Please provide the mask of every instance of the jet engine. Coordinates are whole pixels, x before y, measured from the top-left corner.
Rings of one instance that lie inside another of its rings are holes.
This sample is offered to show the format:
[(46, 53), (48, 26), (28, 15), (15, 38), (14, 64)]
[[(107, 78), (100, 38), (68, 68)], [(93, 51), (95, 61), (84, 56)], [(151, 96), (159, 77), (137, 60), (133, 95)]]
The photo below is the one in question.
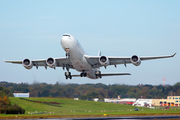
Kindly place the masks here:
[(137, 55), (133, 55), (130, 59), (133, 65), (138, 66), (141, 64), (141, 60), (140, 59)]
[(55, 68), (56, 66), (56, 60), (52, 58), (48, 58), (46, 61), (46, 64), (51, 68)]
[(23, 65), (26, 69), (30, 69), (34, 66), (33, 65), (32, 61), (28, 59), (24, 59), (22, 65), (23, 63)]
[(109, 65), (109, 61), (108, 57), (104, 56), (101, 56), (99, 59), (100, 64), (104, 66), (108, 66)]

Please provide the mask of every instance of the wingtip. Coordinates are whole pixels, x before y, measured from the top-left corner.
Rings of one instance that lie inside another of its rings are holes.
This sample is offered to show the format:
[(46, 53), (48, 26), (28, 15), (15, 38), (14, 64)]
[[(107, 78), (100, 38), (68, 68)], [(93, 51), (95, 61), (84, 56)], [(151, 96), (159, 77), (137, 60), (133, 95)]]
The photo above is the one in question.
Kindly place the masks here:
[(9, 62), (3, 58), (3, 61), (7, 63)]
[(173, 57), (177, 54), (175, 53), (171, 56)]

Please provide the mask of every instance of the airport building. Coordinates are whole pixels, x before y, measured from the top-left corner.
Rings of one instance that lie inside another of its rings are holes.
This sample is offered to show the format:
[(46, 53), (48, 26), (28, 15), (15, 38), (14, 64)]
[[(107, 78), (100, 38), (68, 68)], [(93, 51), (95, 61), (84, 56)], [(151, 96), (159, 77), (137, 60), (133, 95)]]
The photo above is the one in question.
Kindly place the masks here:
[(29, 97), (30, 94), (28, 93), (13, 93), (14, 97)]
[(104, 98), (104, 102), (112, 103), (123, 104), (129, 104), (135, 106), (147, 107), (160, 106), (180, 106), (180, 96), (167, 96), (167, 99), (143, 99), (141, 98), (136, 100), (136, 98), (121, 98), (123, 99), (117, 98), (119, 99), (115, 98)]
[(114, 98), (104, 98), (104, 102), (113, 103), (124, 104), (128, 104), (132, 105), (136, 100), (136, 98), (124, 98), (120, 99)]
[(155, 106), (180, 106), (180, 96), (167, 96), (167, 99), (152, 99), (152, 105)]
[(138, 99), (131, 105), (135, 106), (144, 107), (152, 107), (152, 100), (154, 99)]

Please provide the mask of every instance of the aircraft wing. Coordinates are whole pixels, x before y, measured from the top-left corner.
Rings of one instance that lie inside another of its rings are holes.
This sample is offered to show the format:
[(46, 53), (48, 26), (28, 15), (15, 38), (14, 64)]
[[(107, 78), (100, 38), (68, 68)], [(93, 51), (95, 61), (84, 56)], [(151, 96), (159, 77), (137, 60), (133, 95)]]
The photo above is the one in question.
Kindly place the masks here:
[[(68, 67), (74, 69), (74, 68), (69, 58), (63, 57), (61, 58), (54, 58), (54, 59), (56, 62), (56, 67), (63, 67), (63, 65), (68, 65)], [(39, 60), (31, 60), (33, 64), (33, 66), (37, 66), (36, 67), (40, 66), (44, 66), (46, 69), (47, 67), (46, 59), (41, 59)], [(17, 64), (21, 64), (24, 62), (22, 61), (10, 61), (6, 60), (8, 61), (4, 60), (5, 62), (10, 63)]]
[[(109, 60), (109, 65), (115, 65), (115, 66), (119, 64), (124, 64), (126, 67), (126, 64), (132, 63), (131, 60), (132, 57), (107, 57)], [(89, 64), (94, 68), (98, 68), (103, 66), (103, 64), (102, 66), (99, 60), (101, 56), (91, 56), (85, 55), (85, 57)], [(139, 57), (140, 59), (140, 61), (149, 60), (157, 59), (166, 58), (174, 57), (176, 53), (172, 55), (162, 56), (153, 56), (143, 57)]]

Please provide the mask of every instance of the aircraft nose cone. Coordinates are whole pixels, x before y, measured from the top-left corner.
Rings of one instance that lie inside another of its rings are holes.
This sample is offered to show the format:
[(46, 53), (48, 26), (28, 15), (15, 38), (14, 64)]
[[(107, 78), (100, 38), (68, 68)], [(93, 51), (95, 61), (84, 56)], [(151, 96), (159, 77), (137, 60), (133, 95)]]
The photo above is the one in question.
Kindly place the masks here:
[(65, 39), (66, 38), (62, 37), (61, 42), (65, 41)]
[(66, 40), (63, 36), (61, 40), (61, 44), (62, 46), (65, 42)]
[(68, 37), (64, 36), (63, 36), (61, 40), (61, 44), (66, 42), (68, 39)]
[(65, 36), (63, 36), (61, 40), (61, 46), (62, 46), (64, 50), (69, 47), (69, 38)]

